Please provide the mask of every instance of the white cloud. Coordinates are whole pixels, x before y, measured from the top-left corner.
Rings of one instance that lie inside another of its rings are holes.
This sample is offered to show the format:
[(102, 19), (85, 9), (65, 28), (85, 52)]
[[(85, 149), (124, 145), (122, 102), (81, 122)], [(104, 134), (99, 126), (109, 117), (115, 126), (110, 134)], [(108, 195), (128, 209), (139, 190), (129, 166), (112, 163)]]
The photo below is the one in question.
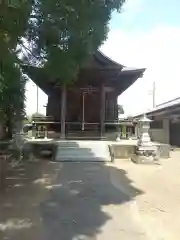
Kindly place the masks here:
[(173, 98), (179, 96), (180, 76), (179, 68), (180, 64), (179, 62), (180, 50), (180, 28), (177, 28), (169, 26), (157, 26), (147, 32), (132, 32), (117, 30), (112, 30), (109, 34), (109, 38), (102, 48), (103, 52), (113, 59), (127, 66), (146, 67), (147, 69), (143, 78), (139, 80), (123, 94), (120, 96), (119, 100), (124, 106), (128, 113), (132, 112), (133, 113), (147, 109), (152, 107), (152, 97), (147, 95), (150, 89), (151, 91), (153, 81), (156, 81), (156, 104)]

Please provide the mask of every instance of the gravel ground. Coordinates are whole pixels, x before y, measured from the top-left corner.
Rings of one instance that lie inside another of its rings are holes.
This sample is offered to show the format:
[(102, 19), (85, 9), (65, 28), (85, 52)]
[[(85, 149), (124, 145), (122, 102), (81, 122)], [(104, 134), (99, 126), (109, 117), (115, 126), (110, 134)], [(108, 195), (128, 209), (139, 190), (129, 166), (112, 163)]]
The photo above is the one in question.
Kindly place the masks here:
[[(5, 192), (2, 192), (0, 196), (0, 239), (3, 240), (33, 240), (81, 240), (85, 239), (90, 240), (108, 240), (111, 238), (115, 240), (123, 239), (128, 240), (142, 240), (146, 239), (145, 233), (136, 217), (136, 214), (131, 209), (131, 203), (132, 199), (143, 192), (131, 186), (131, 183), (126, 176), (126, 172), (113, 166), (100, 163), (51, 163), (47, 161), (38, 161), (34, 163), (27, 163), (17, 168), (9, 174), (7, 182), (8, 186)], [(120, 184), (124, 187), (117, 188)], [(117, 176), (113, 180), (112, 176)]]
[(54, 163), (47, 161), (39, 161), (23, 164), (10, 172), (7, 178), (7, 187), (4, 191), (0, 193), (0, 240), (87, 240), (107, 240), (111, 239), (116, 240), (180, 240), (180, 230), (179, 226), (180, 218), (180, 152), (173, 152), (171, 159), (162, 160), (160, 166), (154, 165), (137, 165), (127, 160), (117, 160), (114, 164), (110, 163), (105, 164), (101, 163)]
[(116, 167), (127, 172), (127, 177), (132, 180), (132, 186), (141, 190), (144, 193), (136, 196), (134, 200), (134, 207), (136, 212), (138, 212), (139, 218), (146, 233), (149, 238), (157, 240), (161, 239), (166, 240), (180, 240), (180, 230), (179, 226), (180, 220), (180, 157), (180, 151), (176, 151), (171, 153), (171, 159), (161, 159), (161, 166), (153, 165), (138, 165), (134, 164), (127, 160), (116, 160)]

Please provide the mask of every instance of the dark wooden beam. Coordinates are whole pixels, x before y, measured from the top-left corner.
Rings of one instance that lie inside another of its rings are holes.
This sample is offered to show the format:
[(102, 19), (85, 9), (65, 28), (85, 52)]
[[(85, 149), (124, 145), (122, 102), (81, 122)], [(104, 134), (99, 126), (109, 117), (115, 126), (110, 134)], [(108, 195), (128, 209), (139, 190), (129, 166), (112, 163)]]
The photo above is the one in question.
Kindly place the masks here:
[(103, 84), (101, 85), (100, 94), (101, 94), (100, 101), (101, 101), (100, 104), (100, 136), (102, 139), (104, 135), (105, 125), (105, 88)]
[(64, 86), (62, 86), (61, 91), (61, 133), (60, 137), (61, 139), (65, 139), (65, 128), (66, 124), (65, 126), (66, 116), (66, 87)]

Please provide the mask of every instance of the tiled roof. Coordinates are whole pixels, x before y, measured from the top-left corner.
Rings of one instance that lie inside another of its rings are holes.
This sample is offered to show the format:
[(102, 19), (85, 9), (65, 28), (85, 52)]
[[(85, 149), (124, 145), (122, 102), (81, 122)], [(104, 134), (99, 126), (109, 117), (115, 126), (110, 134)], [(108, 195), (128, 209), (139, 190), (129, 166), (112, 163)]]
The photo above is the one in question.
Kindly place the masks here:
[[(173, 99), (158, 105), (154, 108), (146, 112), (146, 114), (150, 114), (156, 112), (167, 109), (168, 108), (180, 105), (180, 97)], [(145, 113), (142, 113), (137, 115), (134, 117), (139, 116), (140, 116), (144, 114)]]
[(157, 108), (161, 108), (168, 107), (178, 104), (180, 104), (180, 97), (173, 99), (158, 105), (157, 104)]

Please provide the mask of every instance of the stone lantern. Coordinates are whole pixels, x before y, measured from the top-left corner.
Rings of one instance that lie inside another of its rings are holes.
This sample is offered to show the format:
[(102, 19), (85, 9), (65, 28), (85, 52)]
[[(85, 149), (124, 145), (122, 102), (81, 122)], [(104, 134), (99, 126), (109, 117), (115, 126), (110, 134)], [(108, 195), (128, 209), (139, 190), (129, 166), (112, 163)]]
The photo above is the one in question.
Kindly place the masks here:
[(136, 145), (141, 146), (152, 146), (153, 144), (150, 137), (149, 132), (150, 126), (150, 122), (153, 120), (151, 120), (148, 118), (147, 118), (145, 114), (144, 115), (138, 122), (140, 133), (139, 139), (138, 142), (138, 144)]
[(153, 143), (151, 140), (149, 133), (150, 126), (150, 122), (153, 120), (148, 119), (145, 114), (144, 115), (138, 122), (140, 132), (140, 136), (138, 141), (137, 143), (136, 152), (132, 160), (136, 162), (137, 163), (147, 163), (157, 161), (157, 148)]
[(32, 139), (34, 140), (36, 137), (36, 125), (35, 121), (32, 121)]

